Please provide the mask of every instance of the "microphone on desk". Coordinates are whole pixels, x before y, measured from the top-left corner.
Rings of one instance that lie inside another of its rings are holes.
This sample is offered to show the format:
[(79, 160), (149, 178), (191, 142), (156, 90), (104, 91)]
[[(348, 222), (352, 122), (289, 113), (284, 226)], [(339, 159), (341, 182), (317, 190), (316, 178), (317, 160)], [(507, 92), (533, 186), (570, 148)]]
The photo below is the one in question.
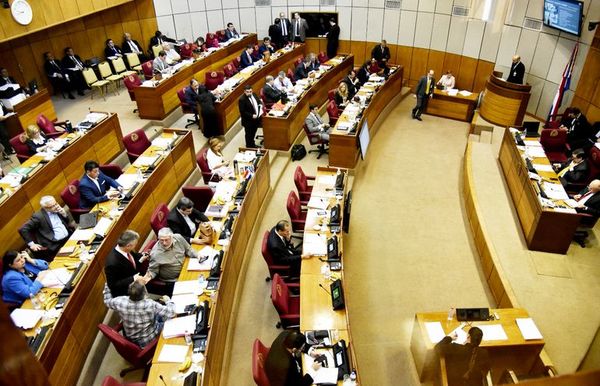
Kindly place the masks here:
[(163, 375), (159, 375), (160, 380), (162, 381), (165, 386), (167, 386), (167, 385), (163, 377)]
[(319, 283), (319, 287), (321, 287), (330, 297), (331, 295), (330, 291), (329, 291), (320, 283)]

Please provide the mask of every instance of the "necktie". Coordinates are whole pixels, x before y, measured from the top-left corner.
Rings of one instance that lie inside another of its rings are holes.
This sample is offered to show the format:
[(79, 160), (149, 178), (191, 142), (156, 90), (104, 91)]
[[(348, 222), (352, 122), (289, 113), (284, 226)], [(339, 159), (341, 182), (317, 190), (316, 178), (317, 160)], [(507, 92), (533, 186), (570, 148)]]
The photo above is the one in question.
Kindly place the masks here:
[(321, 118), (316, 114), (313, 113), (313, 114), (315, 117), (318, 123), (321, 124), (322, 122)]
[(587, 192), (581, 196), (579, 200), (577, 201), (581, 201), (593, 194), (591, 191), (589, 191)]
[(427, 94), (429, 94), (430, 90), (431, 80), (428, 76), (427, 80), (426, 93)]
[(81, 70), (82, 68), (83, 70), (83, 67), (80, 61), (74, 56), (72, 56), (73, 60), (76, 64), (76, 67)]
[(381, 50), (382, 54), (384, 54), (384, 48), (382, 45)]
[(134, 53), (139, 53), (139, 51), (135, 43), (134, 42), (130, 40), (129, 43), (129, 44), (131, 48)]
[(563, 169), (558, 173), (558, 177), (562, 177), (570, 170), (573, 165), (572, 161), (568, 166)]
[(133, 256), (129, 253), (127, 253), (127, 255), (128, 259), (134, 268), (136, 267), (135, 260), (134, 261)]

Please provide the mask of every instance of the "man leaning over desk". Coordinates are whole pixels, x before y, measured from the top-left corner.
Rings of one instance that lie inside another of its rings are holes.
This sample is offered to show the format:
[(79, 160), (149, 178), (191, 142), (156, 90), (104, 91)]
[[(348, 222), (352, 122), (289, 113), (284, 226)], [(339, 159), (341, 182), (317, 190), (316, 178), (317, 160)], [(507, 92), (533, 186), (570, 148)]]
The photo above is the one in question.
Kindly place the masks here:
[[(80, 180), (79, 186), (80, 196), (80, 208), (93, 208), (96, 204), (117, 198), (123, 190), (122, 186), (113, 179), (103, 174), (99, 168), (99, 164), (95, 161), (87, 161), (84, 166), (85, 173)], [(110, 187), (116, 190), (109, 190)]]
[(267, 243), (267, 247), (272, 257), (275, 264), (284, 265), (290, 265), (290, 275), (296, 277), (300, 275), (301, 259), (307, 258), (311, 255), (301, 253), (301, 246), (294, 246), (291, 241), (291, 226), (289, 222), (285, 220), (281, 220), (270, 231)]
[(134, 251), (139, 239), (139, 234), (132, 230), (125, 230), (120, 236), (114, 249), (109, 252), (105, 260), (105, 270), (106, 281), (112, 297), (125, 296), (128, 294), (128, 289), (131, 283), (138, 281), (144, 285), (150, 280), (150, 276), (148, 272), (143, 275), (142, 263), (148, 258), (148, 254), (142, 254)]

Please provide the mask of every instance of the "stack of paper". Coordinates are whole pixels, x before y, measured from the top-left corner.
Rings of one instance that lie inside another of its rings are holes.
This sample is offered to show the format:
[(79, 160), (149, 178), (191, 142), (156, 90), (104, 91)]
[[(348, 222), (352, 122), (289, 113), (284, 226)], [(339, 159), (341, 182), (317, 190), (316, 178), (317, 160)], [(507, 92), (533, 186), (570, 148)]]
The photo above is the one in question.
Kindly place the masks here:
[(66, 269), (68, 268), (62, 268), (52, 269), (47, 271), (41, 281), (44, 287), (55, 288), (63, 288), (70, 279), (73, 274)]
[(182, 336), (194, 333), (196, 325), (196, 315), (188, 315), (190, 316), (180, 317), (176, 318), (167, 320), (164, 325), (163, 330), (163, 335), (165, 339)]
[(129, 190), (134, 185), (138, 178), (137, 174), (132, 173), (130, 174), (126, 174), (124, 173), (119, 176), (116, 181), (126, 190)]
[[(187, 270), (190, 271), (208, 271), (212, 268), (213, 260), (215, 255), (213, 254), (204, 259), (202, 256), (200, 259), (196, 258), (191, 258), (188, 264)], [(200, 260), (204, 260), (201, 263)]]
[(175, 304), (175, 312), (178, 314), (183, 314), (185, 311), (185, 307), (189, 305), (198, 305), (198, 296), (194, 294), (180, 294), (178, 295), (173, 295), (171, 299)]
[(158, 137), (153, 140), (151, 144), (162, 149), (166, 149), (171, 146), (173, 142), (173, 138)]
[(78, 241), (91, 241), (95, 236), (94, 229), (92, 228), (87, 229), (83, 229), (77, 228), (73, 234), (72, 233), (71, 239)]
[(8, 173), (7, 175), (0, 180), (0, 183), (8, 185), (14, 188), (19, 186), (23, 177), (22, 175), (15, 173)]
[(564, 187), (560, 184), (556, 184), (552, 183), (544, 182), (543, 187), (544, 191), (548, 197), (548, 198), (556, 200), (565, 200), (570, 198), (564, 189)]
[(323, 233), (322, 235), (314, 233), (305, 233), (304, 237), (303, 248), (303, 252), (314, 256), (317, 255), (324, 256), (327, 252), (327, 238)]
[(16, 326), (24, 329), (28, 329), (33, 328), (37, 324), (44, 314), (44, 311), (42, 310), (27, 309), (17, 308), (10, 314), (11, 318)]
[(186, 294), (200, 294), (201, 290), (198, 280), (190, 280), (188, 281), (179, 281), (175, 282), (173, 291), (173, 295)]
[(464, 90), (463, 90), (459, 92), (462, 96), (470, 96), (472, 93), (468, 91)]
[[(331, 354), (328, 350), (326, 353), (322, 353), (327, 357), (327, 367), (322, 367), (316, 371), (312, 369), (312, 367), (314, 360), (311, 356), (304, 354), (303, 358), (305, 366), (304, 367), (313, 379), (313, 384), (317, 385), (322, 384), (337, 384), (338, 372), (338, 368), (335, 367), (335, 363)], [(319, 350), (319, 354), (322, 354), (321, 351), (323, 350)]]
[(134, 165), (141, 166), (149, 166), (155, 163), (155, 162), (160, 156), (161, 155), (156, 155), (154, 156), (142, 156), (138, 157), (134, 163)]
[(113, 221), (110, 218), (106, 217), (102, 217), (97, 223), (95, 227), (93, 229), (94, 234), (99, 235), (103, 237), (108, 233), (108, 231), (112, 225)]
[(516, 322), (520, 330), (522, 335), (525, 340), (531, 340), (544, 339), (541, 333), (531, 318), (516, 318)]
[(157, 362), (180, 363), (184, 362), (189, 350), (189, 346), (164, 344), (158, 358)]
[(534, 168), (539, 172), (552, 172), (553, 170), (552, 166), (548, 164), (533, 164)]
[(501, 324), (491, 324), (487, 325), (477, 325), (482, 330), (483, 334), (483, 341), (500, 340), (509, 340)]
[(311, 196), (311, 197), (307, 205), (308, 209), (317, 209), (324, 210), (328, 208), (329, 204), (329, 200), (324, 199), (319, 197)]
[(442, 326), (440, 322), (426, 322), (425, 325), (429, 338), (432, 343), (437, 343), (442, 340), (445, 336)]
[(540, 146), (526, 146), (526, 155), (530, 158), (545, 158), (546, 156), (544, 149)]

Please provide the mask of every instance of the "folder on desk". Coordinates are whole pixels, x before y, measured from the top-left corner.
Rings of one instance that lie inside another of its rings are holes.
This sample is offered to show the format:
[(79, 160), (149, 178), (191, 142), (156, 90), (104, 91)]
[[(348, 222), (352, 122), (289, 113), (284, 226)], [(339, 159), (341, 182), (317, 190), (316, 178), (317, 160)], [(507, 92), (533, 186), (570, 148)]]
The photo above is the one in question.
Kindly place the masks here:
[(183, 336), (187, 334), (193, 334), (196, 326), (196, 314), (167, 320), (164, 325), (163, 331), (163, 335), (165, 339), (176, 337)]
[(42, 317), (45, 311), (41, 310), (30, 309), (16, 308), (10, 315), (13, 322), (16, 326), (25, 329), (29, 329), (35, 326), (39, 321)]
[(531, 318), (516, 318), (515, 320), (524, 339), (527, 340), (531, 340), (544, 339), (541, 333)]

